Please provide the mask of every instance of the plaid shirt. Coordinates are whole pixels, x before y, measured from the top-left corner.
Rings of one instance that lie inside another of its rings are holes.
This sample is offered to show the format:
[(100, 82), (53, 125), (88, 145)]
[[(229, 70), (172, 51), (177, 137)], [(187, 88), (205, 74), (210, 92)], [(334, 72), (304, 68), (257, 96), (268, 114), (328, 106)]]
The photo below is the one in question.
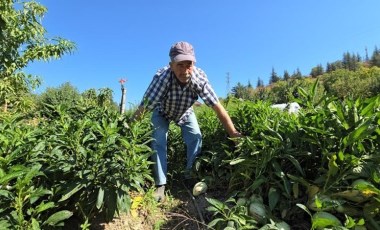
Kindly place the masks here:
[(159, 111), (166, 119), (175, 121), (179, 125), (183, 124), (191, 113), (193, 113), (192, 105), (197, 101), (199, 96), (201, 97), (205, 104), (211, 107), (215, 105), (219, 102), (216, 94), (210, 84), (204, 71), (199, 68), (194, 66), (189, 83), (181, 87), (173, 72), (168, 65), (163, 68), (158, 70), (144, 95), (143, 100), (140, 105), (144, 106), (146, 109), (151, 110), (157, 108)]

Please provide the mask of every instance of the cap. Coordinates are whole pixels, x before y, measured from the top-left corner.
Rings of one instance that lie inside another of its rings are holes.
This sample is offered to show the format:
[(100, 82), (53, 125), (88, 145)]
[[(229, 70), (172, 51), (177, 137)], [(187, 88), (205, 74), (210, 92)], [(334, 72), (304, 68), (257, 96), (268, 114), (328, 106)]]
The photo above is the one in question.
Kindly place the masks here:
[(185, 61), (191, 61), (196, 62), (194, 50), (192, 46), (192, 45), (187, 42), (182, 41), (174, 44), (170, 49), (169, 55), (171, 60), (172, 61), (176, 62)]

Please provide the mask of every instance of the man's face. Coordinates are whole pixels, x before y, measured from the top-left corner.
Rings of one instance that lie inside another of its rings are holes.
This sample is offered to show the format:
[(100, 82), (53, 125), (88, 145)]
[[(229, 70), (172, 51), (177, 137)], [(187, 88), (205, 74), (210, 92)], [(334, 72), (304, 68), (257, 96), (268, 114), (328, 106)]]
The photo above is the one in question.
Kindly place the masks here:
[(187, 83), (189, 80), (190, 79), (192, 70), (193, 70), (194, 64), (192, 61), (182, 61), (180, 62), (170, 62), (170, 66), (172, 70), (177, 78), (181, 83)]

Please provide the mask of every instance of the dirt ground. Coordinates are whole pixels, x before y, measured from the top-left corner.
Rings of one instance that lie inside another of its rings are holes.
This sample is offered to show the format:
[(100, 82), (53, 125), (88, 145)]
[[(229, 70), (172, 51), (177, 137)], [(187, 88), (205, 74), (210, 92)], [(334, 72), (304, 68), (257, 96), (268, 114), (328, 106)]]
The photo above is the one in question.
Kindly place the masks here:
[[(96, 230), (154, 230), (158, 229), (163, 230), (198, 230), (207, 229), (206, 226), (210, 221), (211, 215), (206, 209), (209, 205), (205, 197), (216, 198), (223, 196), (222, 191), (212, 191), (208, 190), (206, 193), (196, 197), (191, 196), (191, 191), (178, 181), (174, 181), (172, 185), (167, 190), (167, 200), (159, 206), (158, 212), (154, 213), (140, 213), (136, 218), (126, 214), (114, 219), (111, 223), (92, 223), (91, 229)], [(169, 202), (175, 205), (168, 209), (166, 202)]]

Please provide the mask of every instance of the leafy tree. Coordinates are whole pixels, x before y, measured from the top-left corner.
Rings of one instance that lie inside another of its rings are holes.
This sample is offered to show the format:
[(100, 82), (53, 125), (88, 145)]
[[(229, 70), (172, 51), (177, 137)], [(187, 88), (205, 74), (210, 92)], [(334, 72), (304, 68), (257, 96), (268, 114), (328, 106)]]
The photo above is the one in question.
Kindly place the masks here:
[(351, 71), (346, 69), (342, 69), (329, 73), (323, 75), (323, 84), (325, 88), (328, 93), (336, 96), (339, 98), (343, 99), (347, 97), (356, 98), (354, 99), (361, 97), (366, 98), (371, 97), (377, 95), (380, 87), (380, 68), (376, 67), (370, 68), (361, 68), (356, 71)]
[(58, 59), (64, 54), (72, 51), (76, 48), (73, 42), (60, 38), (49, 39), (45, 37), (46, 31), (41, 23), (43, 17), (47, 10), (44, 6), (34, 1), (6, 0), (0, 1), (0, 106), (3, 106), (3, 110), (7, 111), (9, 105), (15, 106), (19, 105), (28, 97), (31, 90), (41, 85), (38, 77), (29, 75), (21, 71), (31, 62), (38, 60), (47, 61), (54, 58)]
[(81, 96), (77, 88), (76, 88), (68, 82), (67, 82), (57, 87), (49, 87), (39, 96), (38, 105), (38, 109), (41, 113), (43, 115), (48, 117), (52, 116), (52, 112), (56, 106), (63, 106), (66, 108), (72, 108), (81, 103)]
[(81, 94), (84, 103), (87, 107), (96, 106), (98, 102), (97, 97), (97, 93), (96, 89), (92, 89), (94, 88), (86, 90)]
[(343, 65), (342, 61), (336, 61), (332, 63), (327, 63), (326, 72), (329, 73), (337, 70), (340, 69), (344, 68)]
[(98, 104), (99, 106), (107, 108), (116, 106), (117, 109), (117, 105), (113, 102), (113, 90), (109, 88), (103, 88), (99, 90), (98, 99)]
[(244, 85), (242, 85), (239, 81), (236, 86), (232, 88), (232, 90), (231, 91), (234, 96), (234, 97), (238, 98), (242, 98), (244, 99), (246, 95), (245, 94), (246, 89)]
[(318, 76), (322, 75), (324, 72), (324, 70), (321, 64), (317, 65), (317, 66), (312, 68), (310, 75), (314, 78), (316, 78)]

